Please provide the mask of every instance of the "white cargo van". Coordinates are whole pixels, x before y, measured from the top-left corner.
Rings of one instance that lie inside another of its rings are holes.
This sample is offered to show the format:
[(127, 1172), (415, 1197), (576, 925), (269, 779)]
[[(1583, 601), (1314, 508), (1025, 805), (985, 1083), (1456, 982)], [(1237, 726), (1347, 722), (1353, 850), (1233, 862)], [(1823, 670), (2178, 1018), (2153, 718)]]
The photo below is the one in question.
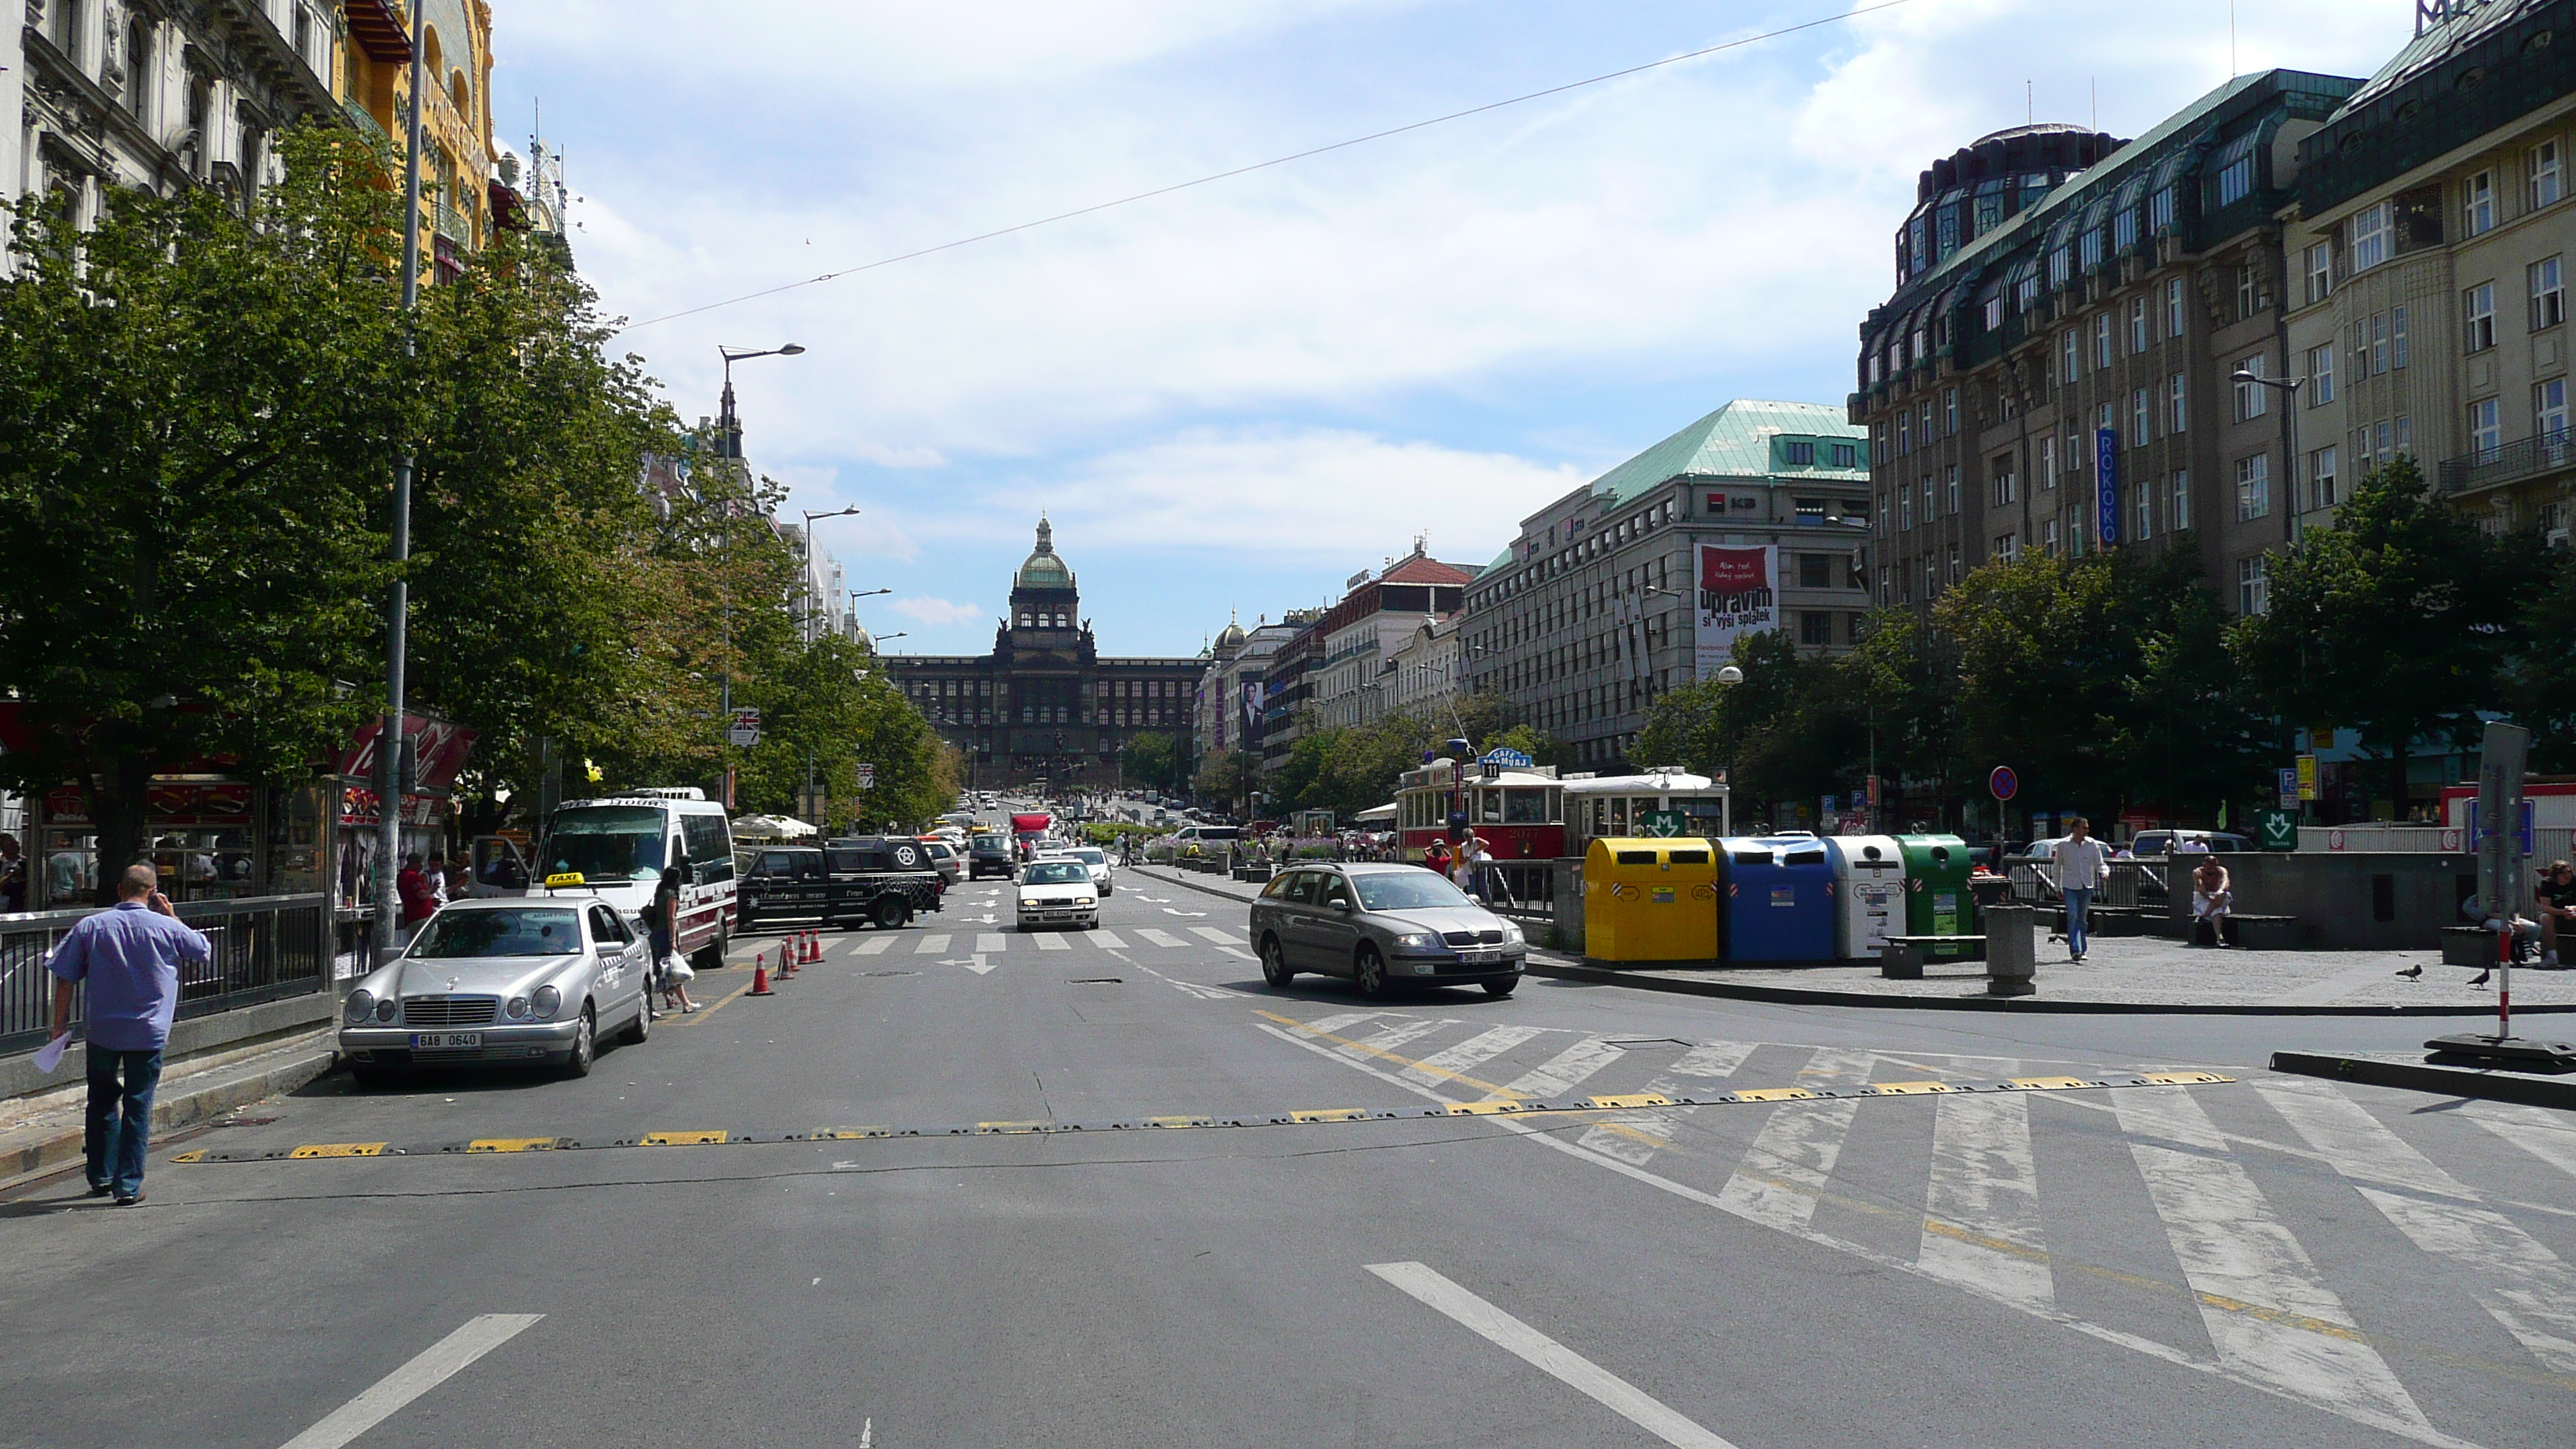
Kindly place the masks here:
[(735, 855), (726, 812), (696, 788), (653, 788), (618, 796), (565, 802), (547, 821), (529, 893), (544, 894), (546, 878), (570, 873), (630, 918), (640, 918), (667, 871), (681, 871), (676, 949), (703, 970), (719, 969), (735, 922)]

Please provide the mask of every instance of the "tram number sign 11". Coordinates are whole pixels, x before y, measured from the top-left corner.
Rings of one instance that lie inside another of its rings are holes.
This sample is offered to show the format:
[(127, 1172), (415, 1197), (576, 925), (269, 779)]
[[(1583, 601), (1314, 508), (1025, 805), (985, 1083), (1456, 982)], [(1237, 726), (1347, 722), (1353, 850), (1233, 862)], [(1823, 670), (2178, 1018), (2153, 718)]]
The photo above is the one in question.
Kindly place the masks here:
[(2018, 792), (2018, 781), (2016, 773), (2009, 766), (1997, 766), (1991, 771), (1988, 782), (1990, 792), (1997, 801), (2010, 801)]
[(1639, 818), (1638, 831), (1641, 836), (1656, 838), (1679, 838), (1695, 834), (1689, 815), (1684, 811), (1665, 810), (1643, 812)]

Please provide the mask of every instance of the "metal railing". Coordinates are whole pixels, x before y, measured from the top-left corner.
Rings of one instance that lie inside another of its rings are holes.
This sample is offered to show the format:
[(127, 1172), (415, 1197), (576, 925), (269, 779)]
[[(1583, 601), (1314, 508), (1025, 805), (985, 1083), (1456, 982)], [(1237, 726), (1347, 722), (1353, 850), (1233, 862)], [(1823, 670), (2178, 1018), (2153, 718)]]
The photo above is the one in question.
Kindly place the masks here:
[[(2126, 909), (2164, 900), (2164, 880), (2152, 862), (2114, 860), (2107, 863), (2108, 875), (2093, 897), (2094, 908)], [(2011, 898), (2014, 904), (2053, 906), (2062, 903), (2063, 897), (2054, 866), (2046, 859), (2029, 857), (2007, 857), (2004, 862), (2011, 885)]]
[(2440, 489), (2449, 493), (2462, 493), (2509, 482), (2576, 463), (2576, 435), (2562, 431), (2542, 434), (2478, 450), (2439, 462), (2437, 473)]
[(1554, 916), (1556, 864), (1552, 861), (1496, 863), (1483, 867), (1482, 893), (1490, 906), (1499, 913)]
[[(2379, 823), (2365, 823), (2335, 826), (2301, 825), (2297, 849), (2304, 853), (2400, 853), (2459, 854), (2475, 847), (2466, 830), (2460, 827)], [(2542, 828), (2534, 830), (2531, 858), (2541, 861), (2576, 857), (2576, 828)]]
[[(181, 920), (210, 936), (212, 955), (206, 963), (182, 963), (178, 1017), (201, 1016), (281, 998), (325, 990), (332, 986), (335, 939), (333, 913), (328, 895), (312, 894), (185, 903), (175, 908)], [(80, 909), (0, 915), (0, 1054), (40, 1047), (50, 1027), (53, 976), (44, 963), (74, 923), (96, 911)], [(86, 1006), (75, 1001), (74, 1023), (83, 1020)]]

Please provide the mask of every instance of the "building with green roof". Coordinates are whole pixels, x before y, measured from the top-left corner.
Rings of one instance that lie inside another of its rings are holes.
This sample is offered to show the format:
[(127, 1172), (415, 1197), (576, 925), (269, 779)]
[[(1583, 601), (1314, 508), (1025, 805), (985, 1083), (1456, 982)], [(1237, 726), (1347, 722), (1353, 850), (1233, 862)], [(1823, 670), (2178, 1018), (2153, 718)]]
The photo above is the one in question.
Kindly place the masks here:
[(1524, 519), (1514, 540), (1468, 587), (1460, 635), (1469, 688), (1509, 699), (1538, 727), (1573, 745), (1577, 769), (1610, 775), (1651, 763), (1629, 759), (1653, 699), (1696, 678), (1717, 641), (1703, 623), (1698, 546), (1766, 551), (1760, 601), (1765, 627), (1780, 628), (1817, 653), (1845, 650), (1861, 636), (1868, 601), (1859, 574), (1869, 521), (1870, 444), (1840, 406), (1741, 399), (1724, 405)]

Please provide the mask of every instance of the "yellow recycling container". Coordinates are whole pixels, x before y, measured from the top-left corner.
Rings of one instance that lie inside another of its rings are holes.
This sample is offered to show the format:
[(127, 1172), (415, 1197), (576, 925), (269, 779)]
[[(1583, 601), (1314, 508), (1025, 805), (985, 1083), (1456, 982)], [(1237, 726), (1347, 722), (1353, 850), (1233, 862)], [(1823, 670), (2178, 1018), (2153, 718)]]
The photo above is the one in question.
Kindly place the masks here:
[(1585, 956), (1605, 964), (1699, 963), (1714, 965), (1718, 957), (1720, 894), (1718, 866), (1712, 842), (1702, 837), (1674, 838), (1597, 838), (1591, 842), (1583, 866)]

